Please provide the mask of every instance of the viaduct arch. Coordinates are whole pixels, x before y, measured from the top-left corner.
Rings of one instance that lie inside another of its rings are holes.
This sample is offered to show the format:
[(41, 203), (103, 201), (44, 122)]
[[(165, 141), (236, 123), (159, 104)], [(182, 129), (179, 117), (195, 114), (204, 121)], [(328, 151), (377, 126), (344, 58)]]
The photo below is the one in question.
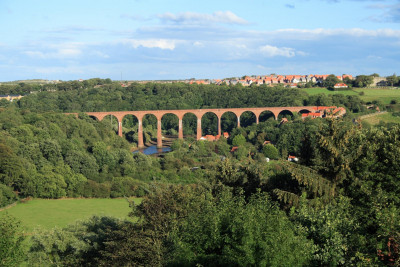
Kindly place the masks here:
[[(162, 147), (161, 119), (166, 114), (173, 114), (177, 116), (179, 121), (178, 125), (178, 138), (183, 140), (183, 118), (185, 114), (190, 113), (194, 114), (197, 118), (197, 140), (201, 139), (202, 133), (201, 120), (204, 114), (210, 112), (215, 114), (218, 119), (218, 135), (221, 135), (221, 118), (224, 113), (231, 112), (235, 114), (237, 118), (237, 127), (240, 127), (240, 116), (245, 112), (249, 111), (254, 113), (256, 117), (256, 123), (258, 124), (261, 113), (268, 111), (272, 113), (277, 120), (279, 114), (283, 111), (289, 111), (293, 113), (296, 113), (308, 111), (310, 113), (326, 110), (328, 108), (337, 108), (335, 107), (307, 106), (302, 106), (300, 107), (267, 107), (245, 108), (206, 109), (171, 110), (159, 110), (137, 111), (121, 111), (99, 112), (83, 112), (88, 115), (96, 118), (100, 121), (108, 115), (112, 115), (118, 119), (118, 135), (122, 137), (122, 124), (123, 118), (127, 115), (132, 115), (136, 117), (138, 121), (138, 147), (140, 148), (144, 147), (143, 136), (143, 127), (142, 123), (144, 116), (149, 114), (154, 115), (157, 119), (157, 147)], [(79, 115), (76, 113), (65, 113), (68, 114)]]

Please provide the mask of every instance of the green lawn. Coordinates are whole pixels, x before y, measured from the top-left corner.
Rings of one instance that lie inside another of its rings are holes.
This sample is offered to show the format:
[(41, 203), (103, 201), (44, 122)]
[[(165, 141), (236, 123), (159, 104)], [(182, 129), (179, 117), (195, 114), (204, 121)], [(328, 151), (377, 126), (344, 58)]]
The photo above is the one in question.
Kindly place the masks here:
[[(389, 89), (389, 88), (382, 89), (378, 88), (359, 88), (351, 90), (339, 91), (331, 91), (325, 88), (321, 88), (315, 87), (317, 88), (312, 88), (302, 89), (310, 95), (314, 95), (322, 93), (327, 94), (334, 94), (353, 95), (357, 95), (366, 102), (371, 102), (374, 100), (378, 100), (385, 104), (390, 104), (391, 100), (395, 100), (400, 104), (400, 89), (398, 88)], [(361, 92), (364, 92), (364, 95), (359, 95)]]
[[(50, 229), (56, 226), (59, 227), (64, 227), (78, 220), (84, 220), (94, 215), (111, 216), (119, 218), (127, 218), (128, 214), (131, 210), (128, 201), (125, 199), (62, 199), (54, 200), (36, 199), (24, 203), (20, 203), (13, 207), (0, 212), (0, 217), (7, 212), (21, 221), (26, 231), (30, 234), (35, 228)], [(139, 203), (142, 199), (134, 199), (135, 203)]]

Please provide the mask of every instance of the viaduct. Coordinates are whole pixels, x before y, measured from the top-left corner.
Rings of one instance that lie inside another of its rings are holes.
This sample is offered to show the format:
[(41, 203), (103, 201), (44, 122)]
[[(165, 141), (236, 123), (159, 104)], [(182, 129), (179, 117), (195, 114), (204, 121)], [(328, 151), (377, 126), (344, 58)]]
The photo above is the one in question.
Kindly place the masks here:
[[(143, 136), (143, 128), (142, 123), (144, 116), (149, 114), (154, 115), (157, 119), (157, 147), (162, 147), (161, 119), (166, 114), (173, 114), (177, 116), (179, 120), (179, 125), (178, 138), (183, 139), (183, 118), (185, 114), (192, 113), (197, 117), (197, 140), (199, 140), (202, 135), (201, 120), (204, 114), (209, 113), (214, 113), (218, 119), (218, 135), (221, 135), (221, 118), (224, 113), (231, 112), (235, 114), (237, 118), (237, 126), (240, 127), (240, 117), (243, 113), (248, 111), (253, 113), (256, 118), (256, 123), (258, 124), (261, 113), (268, 111), (272, 113), (277, 120), (279, 114), (285, 111), (288, 111), (292, 113), (308, 113), (319, 112), (332, 107), (310, 106), (304, 106), (300, 107), (267, 107), (245, 108), (206, 109), (171, 110), (160, 110), (138, 111), (121, 111), (99, 112), (84, 112), (88, 115), (97, 118), (100, 122), (105, 116), (112, 115), (118, 119), (118, 135), (122, 137), (122, 124), (123, 118), (127, 115), (132, 115), (136, 117), (138, 121), (138, 147), (140, 148), (144, 147)], [(66, 113), (70, 114), (79, 115), (76, 113)]]

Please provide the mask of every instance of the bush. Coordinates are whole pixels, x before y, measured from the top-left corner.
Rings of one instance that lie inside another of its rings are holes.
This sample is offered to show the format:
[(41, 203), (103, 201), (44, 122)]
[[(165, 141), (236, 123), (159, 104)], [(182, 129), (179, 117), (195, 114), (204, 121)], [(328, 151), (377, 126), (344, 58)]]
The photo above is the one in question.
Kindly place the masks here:
[(3, 207), (11, 204), (17, 200), (17, 197), (15, 193), (13, 192), (12, 188), (2, 184), (0, 184), (0, 207)]
[(265, 156), (271, 159), (278, 159), (279, 157), (279, 153), (277, 149), (272, 144), (268, 144), (264, 146), (262, 150)]
[(394, 112), (393, 111), (392, 116), (399, 117), (400, 117), (400, 112)]
[(246, 141), (245, 137), (241, 134), (236, 135), (233, 139), (232, 142), (232, 144), (235, 146), (239, 146), (243, 145)]

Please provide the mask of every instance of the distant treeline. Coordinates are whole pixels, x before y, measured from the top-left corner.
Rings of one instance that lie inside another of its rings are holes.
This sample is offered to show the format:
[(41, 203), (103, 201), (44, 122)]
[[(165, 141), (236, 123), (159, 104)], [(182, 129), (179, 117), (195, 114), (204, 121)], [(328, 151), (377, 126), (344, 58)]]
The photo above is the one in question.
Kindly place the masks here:
[(26, 96), (17, 103), (20, 108), (36, 111), (75, 112), (137, 110), (180, 109), (215, 108), (226, 108), (276, 106), (339, 105), (344, 106), (354, 112), (362, 111), (362, 101), (356, 96), (347, 96), (339, 95), (327, 96), (323, 94), (314, 96), (310, 96), (302, 90), (268, 86), (244, 87), (240, 85), (232, 86), (203, 85), (179, 83), (166, 84), (152, 83), (140, 84), (135, 82), (128, 87), (122, 87), (119, 83), (113, 82), (109, 79), (91, 79), (80, 82), (76, 81), (64, 82), (56, 84), (37, 85), (33, 84), (5, 85), (0, 85), (0, 94), (27, 94), (32, 91), (36, 92)]

